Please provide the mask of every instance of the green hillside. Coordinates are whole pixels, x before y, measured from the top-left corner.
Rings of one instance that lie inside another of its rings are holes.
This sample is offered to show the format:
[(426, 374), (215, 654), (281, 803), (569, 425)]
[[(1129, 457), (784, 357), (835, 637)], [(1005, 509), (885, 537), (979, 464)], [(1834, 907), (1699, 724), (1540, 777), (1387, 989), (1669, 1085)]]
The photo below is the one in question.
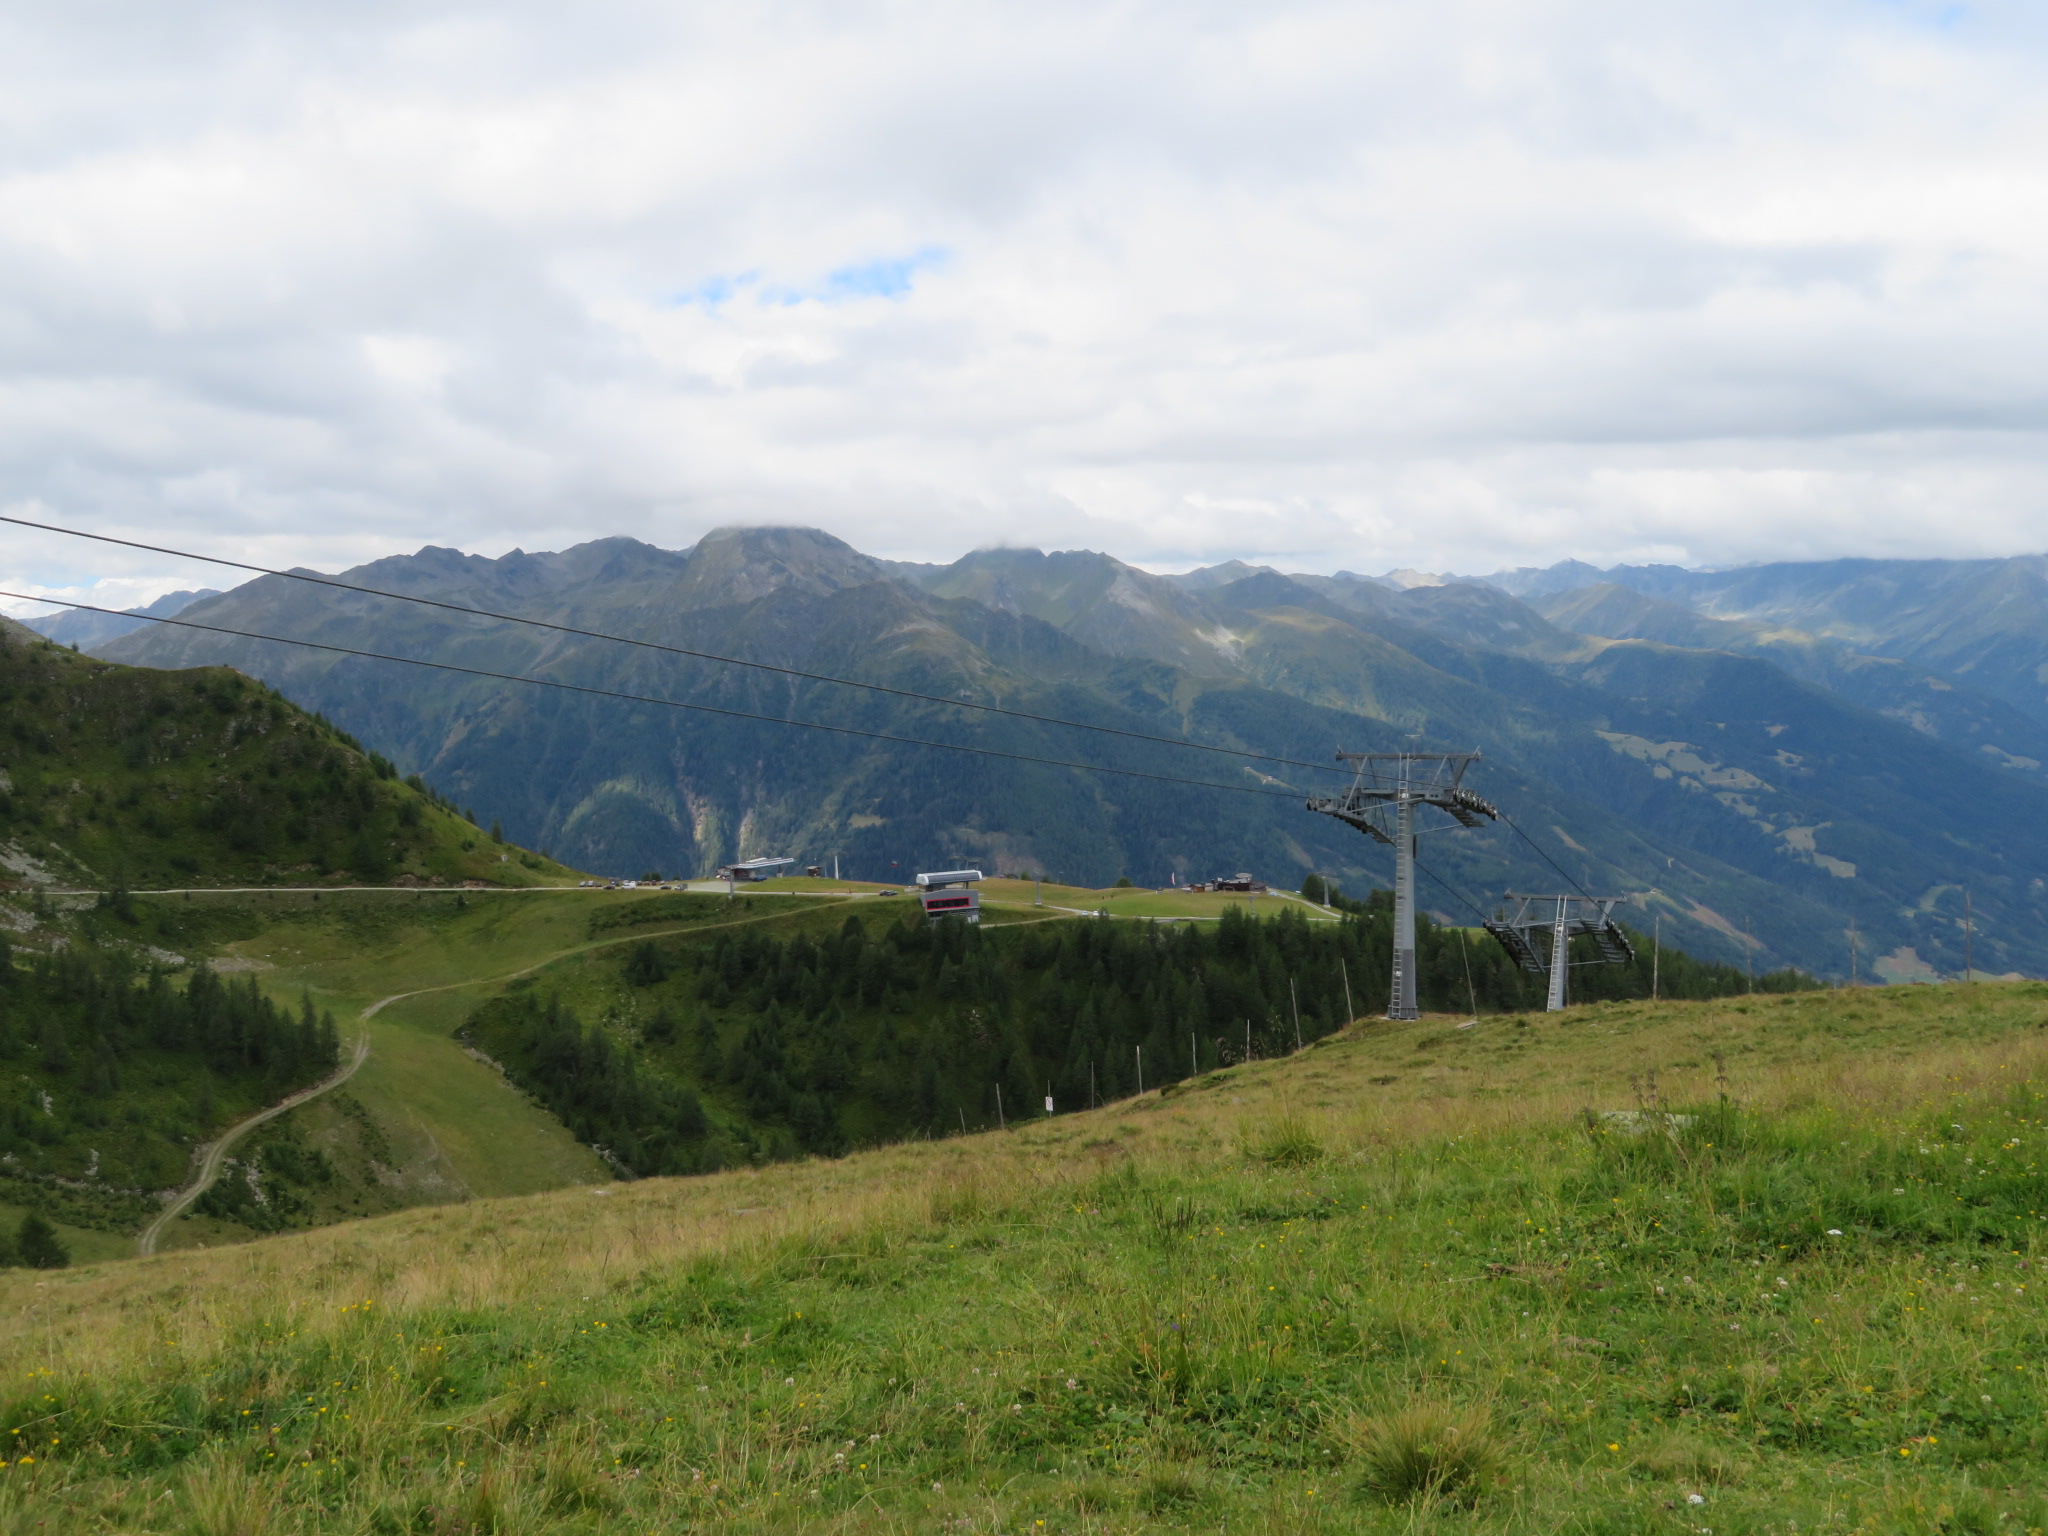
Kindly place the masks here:
[[(1224, 1065), (1288, 1054), (1388, 1005), (1392, 905), (1382, 892), (1366, 903), (1344, 901), (1340, 921), (1310, 923), (1298, 904), (1262, 921), (1233, 906), (1215, 923), (1152, 924), (1100, 919), (934, 926), (873, 903), (795, 903), (772, 921), (718, 927), (729, 904), (713, 896), (664, 897), (608, 909), (592, 930), (609, 932), (638, 911), (711, 924), (709, 930), (596, 950), (519, 981), (475, 1010), (460, 1033), (577, 1133), (635, 1173), (668, 1175), (1000, 1124), (1108, 1101)], [(1490, 936), (1437, 928), (1424, 919), (1418, 935), (1418, 974), (1426, 1007), (1492, 1014), (1542, 1007), (1544, 979), (1517, 970)], [(1756, 985), (1740, 971), (1667, 950), (1655, 961), (1665, 996), (1727, 996)], [(1585, 1001), (1650, 995), (1654, 960), (1646, 940), (1634, 965), (1578, 968), (1574, 994)], [(1789, 972), (1761, 978), (1766, 993), (1815, 984)]]
[[(287, 910), (274, 895), (227, 908), (212, 900), (136, 896), (130, 887), (313, 887), (388, 882), (418, 887), (528, 883), (563, 877), (559, 867), (489, 836), (417, 782), (399, 782), (389, 764), (258, 684), (224, 670), (169, 674), (92, 661), (12, 627), (0, 626), (0, 752), (0, 857), (10, 878), (0, 893), (0, 1236), (32, 1210), (49, 1219), (80, 1258), (133, 1250), (136, 1232), (189, 1177), (196, 1146), (336, 1068), (339, 1036), (357, 1021), (276, 973), (273, 961), (238, 960), (225, 947), (254, 934), (290, 932), (308, 914), (363, 943), (361, 920), (321, 906), (317, 889)], [(273, 1154), (236, 1160), (199, 1202), (195, 1222), (240, 1235), (412, 1203), (391, 1185), (404, 1111), (372, 1115), (358, 1106), (344, 1133), (303, 1145), (282, 1125), (267, 1134)], [(97, 895), (63, 895), (81, 884)]]
[[(1012, 1117), (1038, 1116), (1046, 1081), (1063, 1111), (1101, 1099), (1132, 1091), (1141, 1048), (1149, 1087), (1182, 1079), (1195, 997), (1214, 1007), (1199, 1041), (1204, 1067), (1243, 1057), (1247, 1019), (1258, 1056), (1293, 1050), (1293, 1008), (1310, 1043), (1342, 1021), (1347, 979), (1362, 1013), (1384, 1008), (1387, 910), (1382, 895), (1326, 911), (1269, 897), (1289, 915), (1252, 922), (1225, 897), (1149, 897), (1152, 904), (1213, 907), (1229, 920), (1181, 926), (1071, 918), (1031, 905), (1032, 887), (1000, 882), (980, 930), (902, 923), (902, 905), (826, 888), (742, 899), (629, 891), (199, 892), (49, 911), (46, 935), (140, 977), (172, 955), (216, 965), (297, 1013), (308, 996), (370, 1053), (343, 1087), (279, 1116), (234, 1144), (211, 1191), (161, 1231), (164, 1249), (234, 1241), (404, 1208), (647, 1174), (747, 1165), (996, 1122), (998, 1083)], [(195, 1121), (192, 1096), (152, 1091), (117, 1052), (122, 1086), (74, 1128), (60, 1176), (73, 1181), (57, 1214), (83, 1252), (110, 1253), (180, 1177), (121, 1178), (91, 1160), (94, 1124), (146, 1115), (167, 1155), (278, 1094), (216, 1093), (217, 1119)], [(1422, 925), (1424, 1001), (1433, 1008), (1464, 1008), (1468, 965), (1483, 1016), (1539, 1001), (1538, 981), (1510, 971), (1490, 938)], [(1655, 963), (1666, 995), (1731, 995), (1752, 985), (1742, 971), (1699, 964), (1667, 947)], [(1577, 997), (1648, 995), (1653, 971), (1647, 944), (1638, 966), (1581, 969)], [(52, 1090), (67, 1115), (81, 1107), (67, 1082), (43, 1084), (27, 1027), (21, 1030), (24, 1093)], [(1145, 894), (1047, 890), (1051, 903), (1145, 906)], [(1796, 976), (1757, 978), (1763, 989), (1812, 984)], [(177, 972), (149, 984), (185, 985)]]
[(60, 1529), (153, 1532), (759, 1531), (1232, 1532), (1994, 1532), (2047, 1526), (2040, 1132), (2048, 987), (2019, 984), (1584, 1007), (1565, 1019), (1358, 1027), (1290, 1059), (1246, 1064), (1100, 1111), (828, 1160), (419, 1211), (255, 1244), (45, 1275), (0, 1274), (0, 1415), (13, 1435), (0, 1512)]
[[(76, 943), (17, 965), (10, 945), (0, 937), (0, 1209), (34, 1209), (67, 1226), (105, 1233), (131, 1232), (155, 1213), (155, 1192), (184, 1182), (192, 1146), (210, 1133), (333, 1071), (339, 1059), (335, 1021), (306, 1002), (296, 1014), (264, 997), (247, 977), (222, 980), (203, 967), (175, 981), (160, 967), (140, 967), (127, 954)], [(277, 1207), (245, 1182), (231, 1187), (246, 1223), (262, 1225)]]
[(92, 660), (16, 629), (0, 639), (0, 854), (17, 888), (51, 884), (130, 889), (245, 884), (527, 884), (567, 874), (558, 866), (488, 835), (416, 779), (402, 782), (389, 762), (261, 684), (221, 667), (168, 673)]

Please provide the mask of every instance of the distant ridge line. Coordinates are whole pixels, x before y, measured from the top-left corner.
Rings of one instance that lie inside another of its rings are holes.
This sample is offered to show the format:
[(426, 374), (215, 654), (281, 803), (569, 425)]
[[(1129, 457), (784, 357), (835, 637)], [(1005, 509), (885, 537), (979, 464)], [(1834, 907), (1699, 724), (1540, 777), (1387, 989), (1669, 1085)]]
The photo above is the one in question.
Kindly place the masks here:
[[(1298, 801), (1300, 793), (1193, 779), (1179, 776), (924, 739), (637, 694), (548, 679), (362, 650), (330, 643), (261, 634), (172, 617), (150, 616), (147, 622), (460, 674), (489, 680), (519, 683), (624, 701), (820, 731), (895, 744), (919, 746), (1047, 766)], [(68, 600), (40, 597), (0, 590), (0, 598), (38, 602), (103, 614), (121, 612)], [(1198, 745), (1126, 732), (1114, 732), (1173, 745)]]
[[(427, 598), (360, 586), (306, 572), (277, 569), (8, 516), (0, 514), (0, 522), (155, 553), (417, 605), (702, 660), (770, 672), (794, 678), (869, 691), (907, 699), (1217, 754), (1324, 772), (1341, 772), (1334, 764), (1316, 763), (1089, 723), (859, 681), (639, 639)], [(50, 598), (28, 598), (86, 611), (154, 622), (174, 622), (167, 617), (126, 611), (117, 611)], [(313, 644), (266, 636), (247, 636), (294, 644)], [(379, 658), (403, 661), (407, 658)]]

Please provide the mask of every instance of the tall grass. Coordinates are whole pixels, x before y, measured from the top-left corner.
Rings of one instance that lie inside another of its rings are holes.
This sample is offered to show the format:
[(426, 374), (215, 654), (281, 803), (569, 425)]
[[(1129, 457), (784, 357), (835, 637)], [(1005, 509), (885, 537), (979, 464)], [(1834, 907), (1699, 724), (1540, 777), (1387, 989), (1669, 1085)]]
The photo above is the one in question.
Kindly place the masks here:
[[(1683, 1070), (1700, 1015), (1672, 1013), (1655, 1131), (1633, 1134), (1597, 1111), (1641, 1106), (1630, 1091), (1575, 1087), (1583, 1058), (1524, 1064), (1521, 1096), (1372, 1095), (1361, 1088), (1405, 1047), (1378, 1033), (1222, 1079), (1220, 1087), (969, 1140), (891, 1149), (848, 1160), (419, 1212), (250, 1246), (9, 1283), (0, 1349), (0, 1434), (20, 1429), (0, 1497), (58, 1530), (309, 1532), (755, 1530), (1551, 1530), (1950, 1530), (2048, 1525), (2031, 1491), (2048, 1450), (2038, 1299), (2041, 1036), (2008, 1030), (1986, 1045), (1929, 1033), (1909, 1060), (1864, 1057), (1854, 1070), (1736, 1065), (1725, 1106), (1708, 1061)], [(1321, 1148), (1312, 1161), (1244, 1155), (1300, 1137)], [(1585, 1056), (1626, 1057), (1611, 1038), (1586, 1042)]]

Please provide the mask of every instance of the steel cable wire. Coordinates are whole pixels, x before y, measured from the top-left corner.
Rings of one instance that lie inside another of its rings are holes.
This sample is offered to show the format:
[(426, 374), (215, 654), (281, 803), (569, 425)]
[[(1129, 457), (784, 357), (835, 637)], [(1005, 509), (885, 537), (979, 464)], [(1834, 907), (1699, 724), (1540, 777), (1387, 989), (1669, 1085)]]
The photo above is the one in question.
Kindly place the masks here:
[(170, 617), (134, 615), (73, 601), (0, 591), (0, 598), (30, 601), (119, 617), (139, 617), (153, 623), (379, 661), (445, 671), (489, 680), (526, 684), (582, 694), (891, 743), (932, 748), (1007, 760), (1299, 802), (1301, 793), (1191, 779), (1180, 776), (1073, 761), (788, 718), (559, 681), (371, 651), (329, 643), (275, 636)]
[[(1045, 715), (812, 672), (464, 605), (416, 595), (365, 587), (304, 571), (283, 570), (0, 514), (0, 522), (152, 553), (162, 554), (358, 594), (551, 631), (557, 633), (657, 651), (663, 653), (912, 700), (1177, 747), (1324, 772), (1343, 772), (1335, 766)], [(81, 604), (71, 604), (95, 612), (113, 612)], [(152, 617), (144, 615), (121, 613), (120, 617)]]
[(1578, 881), (1529, 836), (1503, 811), (1499, 816), (1525, 843), (1577, 890), (1581, 897), (1589, 901), (1595, 900)]

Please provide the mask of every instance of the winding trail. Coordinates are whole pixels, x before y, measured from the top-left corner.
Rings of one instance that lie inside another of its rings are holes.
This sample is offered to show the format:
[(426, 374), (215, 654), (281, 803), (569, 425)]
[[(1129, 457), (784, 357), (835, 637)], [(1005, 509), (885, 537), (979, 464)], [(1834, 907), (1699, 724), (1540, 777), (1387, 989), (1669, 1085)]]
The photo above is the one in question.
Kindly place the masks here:
[(248, 1131), (340, 1085), (354, 1075), (367, 1058), (370, 1049), (368, 1035), (358, 1037), (350, 1060), (333, 1074), (232, 1125), (220, 1137), (195, 1149), (198, 1163), (194, 1178), (137, 1236), (138, 1256), (152, 1256), (163, 1231), (215, 1182), (230, 1147)]
[[(193, 1178), (137, 1236), (137, 1256), (153, 1256), (163, 1232), (215, 1182), (231, 1146), (252, 1129), (335, 1088), (352, 1077), (369, 1057), (370, 1041), (367, 1030), (357, 1038), (350, 1061), (328, 1077), (293, 1094), (229, 1127), (214, 1141), (195, 1148), (197, 1166)], [(556, 952), (517, 970), (495, 976), (471, 978), (408, 991), (381, 998), (365, 1007), (359, 1016), (365, 1023), (390, 1004), (422, 995), (516, 980), (567, 957), (627, 943), (770, 921), (785, 914), (775, 913), (725, 922), (639, 932), (590, 942)]]
[[(195, 1148), (196, 1165), (193, 1178), (138, 1235), (137, 1256), (154, 1256), (163, 1233), (217, 1180), (230, 1149), (251, 1130), (343, 1084), (361, 1068), (371, 1051), (367, 1029), (356, 1040), (350, 1060), (331, 1075), (230, 1126), (218, 1138)], [(650, 929), (586, 943), (555, 952), (516, 970), (493, 976), (468, 978), (385, 996), (366, 1006), (358, 1017), (366, 1023), (390, 1004), (419, 996), (470, 987), (498, 984), (522, 978), (566, 958), (619, 945), (772, 921), (786, 914), (781, 912), (714, 923)], [(1090, 916), (1091, 911), (1045, 903), (1040, 914), (1018, 920), (1016, 927), (1058, 919), (1061, 915)], [(866, 892), (780, 892), (759, 894), (796, 894), (824, 898), (832, 905), (871, 898)], [(503, 889), (503, 894), (570, 889), (563, 887), (520, 887)], [(1149, 921), (1188, 921), (1184, 918), (1143, 918)]]

